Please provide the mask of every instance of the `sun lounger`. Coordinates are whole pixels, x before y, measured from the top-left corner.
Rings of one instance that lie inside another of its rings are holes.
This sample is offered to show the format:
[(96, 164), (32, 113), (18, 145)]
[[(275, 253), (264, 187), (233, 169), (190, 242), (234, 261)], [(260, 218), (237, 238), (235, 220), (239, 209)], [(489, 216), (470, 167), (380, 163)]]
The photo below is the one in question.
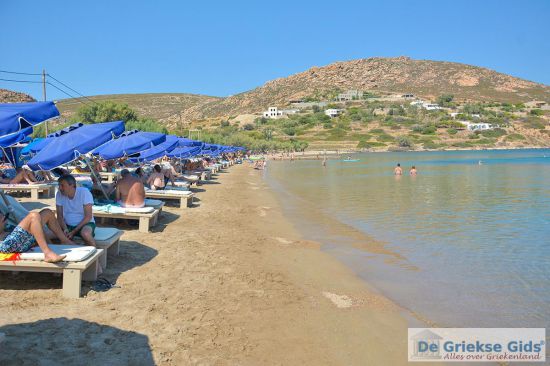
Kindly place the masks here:
[(180, 208), (190, 207), (193, 205), (193, 201), (194, 193), (189, 191), (172, 190), (168, 189), (169, 190), (146, 190), (146, 197), (167, 200), (180, 200)]
[(0, 184), (0, 189), (6, 192), (30, 192), (32, 200), (36, 200), (39, 199), (39, 193), (45, 193), (46, 197), (50, 197), (53, 190), (55, 190), (56, 184), (48, 183), (39, 183), (35, 184)]
[(114, 178), (118, 176), (118, 174), (113, 172), (99, 172), (99, 174), (103, 181), (103, 179), (106, 179), (107, 181), (107, 183), (112, 183), (114, 179)]
[(139, 231), (145, 233), (149, 232), (149, 228), (155, 226), (158, 220), (160, 210), (152, 207), (134, 208), (123, 208), (119, 206), (111, 205), (99, 206), (93, 205), (93, 215), (97, 218), (113, 218), (131, 220), (139, 220)]
[(79, 298), (81, 291), (81, 281), (96, 281), (99, 269), (99, 258), (103, 255), (103, 250), (92, 247), (59, 245), (52, 245), (49, 247), (58, 254), (67, 254), (66, 261), (54, 264), (44, 262), (41, 250), (37, 246), (27, 253), (20, 253), (19, 258), (15, 260), (8, 260), (0, 261), (0, 270), (9, 271), (38, 272), (63, 273), (63, 296), (71, 298)]
[[(119, 251), (120, 239), (124, 232), (116, 228), (108, 227), (97, 227), (95, 230), (95, 240), (97, 248), (104, 250), (99, 260), (102, 268), (107, 268), (107, 256), (119, 256)], [(77, 237), (76, 240), (80, 242), (82, 240)]]

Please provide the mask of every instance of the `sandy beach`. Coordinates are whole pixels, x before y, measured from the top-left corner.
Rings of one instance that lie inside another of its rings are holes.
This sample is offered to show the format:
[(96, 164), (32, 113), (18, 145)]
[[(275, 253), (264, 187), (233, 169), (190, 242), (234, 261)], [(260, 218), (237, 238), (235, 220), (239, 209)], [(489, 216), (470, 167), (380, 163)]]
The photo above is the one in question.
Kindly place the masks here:
[[(347, 268), (320, 250), (318, 244), (301, 238), (289, 220), (283, 216), (280, 205), (262, 178), (262, 172), (251, 169), (248, 165), (237, 165), (197, 189), (198, 204), (193, 208), (166, 207), (160, 224), (147, 234), (140, 233), (134, 228), (125, 227), (120, 256), (111, 258), (104, 276), (121, 287), (100, 293), (92, 291), (88, 282), (83, 286), (84, 296), (77, 300), (62, 298), (61, 277), (37, 273), (0, 273), (0, 333), (5, 333), (0, 360), (1, 365), (92, 365), (354, 365), (377, 364), (397, 365), (406, 363), (407, 322), (399, 308), (388, 300), (372, 291)], [(48, 206), (54, 201), (41, 200)]]

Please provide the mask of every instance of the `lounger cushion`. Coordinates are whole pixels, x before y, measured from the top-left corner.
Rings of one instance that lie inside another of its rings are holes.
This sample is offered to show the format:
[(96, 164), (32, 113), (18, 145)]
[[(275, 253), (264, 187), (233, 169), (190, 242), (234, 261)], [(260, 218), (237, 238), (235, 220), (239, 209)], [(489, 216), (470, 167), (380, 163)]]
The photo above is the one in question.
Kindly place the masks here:
[(121, 230), (117, 229), (118, 228), (106, 227), (97, 227), (95, 230), (95, 235), (94, 239), (97, 241), (102, 242), (108, 242), (112, 240), (110, 239), (117, 237)]
[[(96, 248), (92, 246), (66, 245), (50, 245), (50, 248), (57, 254), (62, 255), (66, 255), (64, 261), (69, 262), (76, 262), (83, 261), (90, 257), (96, 252)], [(37, 246), (24, 253), (21, 253), (20, 258), (22, 260), (27, 260), (44, 261), (44, 255), (41, 249)]]
[(168, 190), (150, 191), (149, 190), (146, 194), (150, 192), (152, 192), (156, 194), (167, 195), (184, 196), (189, 196), (193, 194), (191, 191), (185, 191), (169, 189)]
[(147, 206), (157, 208), (163, 204), (163, 201), (155, 199), (151, 199), (147, 198), (145, 200), (145, 206)]
[(126, 207), (124, 209), (126, 213), (150, 213), (154, 211), (155, 209), (156, 208), (150, 207), (134, 208), (130, 208)]

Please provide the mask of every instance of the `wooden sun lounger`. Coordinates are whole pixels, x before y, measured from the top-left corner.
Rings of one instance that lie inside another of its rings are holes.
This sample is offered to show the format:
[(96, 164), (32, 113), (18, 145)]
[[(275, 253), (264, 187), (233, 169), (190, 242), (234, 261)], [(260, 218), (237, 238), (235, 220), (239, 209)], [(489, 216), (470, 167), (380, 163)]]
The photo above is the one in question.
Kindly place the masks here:
[(113, 218), (131, 220), (139, 220), (139, 232), (148, 233), (150, 228), (156, 225), (159, 216), (160, 210), (156, 208), (153, 212), (149, 213), (135, 213), (131, 212), (127, 213), (116, 213), (100, 211), (93, 211), (93, 216), (96, 218)]
[[(110, 227), (97, 227), (95, 230), (95, 240), (97, 248), (102, 249), (103, 252), (99, 259), (99, 262), (104, 270), (107, 266), (107, 260), (108, 256), (118, 256), (119, 254), (120, 239), (124, 232), (118, 229)], [(75, 239), (78, 243), (82, 243), (81, 238), (77, 237)]]
[(114, 179), (114, 178), (118, 176), (118, 173), (108, 172), (99, 172), (99, 174), (103, 181), (103, 179), (106, 179), (107, 181), (107, 183), (112, 183)]
[(180, 200), (180, 208), (190, 207), (193, 206), (194, 193), (190, 192), (187, 194), (182, 194), (187, 192), (182, 190), (180, 194), (173, 193), (175, 194), (168, 193), (164, 191), (156, 191), (150, 190), (146, 191), (146, 198), (151, 198), (165, 200)]
[(0, 190), (7, 192), (30, 192), (31, 196), (31, 199), (35, 200), (39, 200), (39, 193), (45, 193), (46, 197), (50, 197), (53, 190), (55, 190), (55, 184), (45, 183), (39, 183), (37, 184), (0, 184)]
[(103, 249), (98, 249), (95, 253), (84, 261), (78, 262), (62, 262), (53, 264), (41, 261), (24, 260), (12, 261), (0, 261), (0, 270), (9, 271), (40, 272), (63, 273), (63, 296), (71, 298), (79, 298), (81, 293), (81, 281), (94, 281), (97, 279), (99, 267), (99, 259), (103, 254)]

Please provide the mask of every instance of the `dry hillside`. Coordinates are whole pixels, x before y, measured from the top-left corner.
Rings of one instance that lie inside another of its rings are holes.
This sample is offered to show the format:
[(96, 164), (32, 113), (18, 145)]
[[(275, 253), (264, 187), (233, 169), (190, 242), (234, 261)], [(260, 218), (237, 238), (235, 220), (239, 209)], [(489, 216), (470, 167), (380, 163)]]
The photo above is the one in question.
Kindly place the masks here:
[(0, 89), (0, 103), (16, 103), (29, 102), (33, 102), (36, 100), (29, 95), (22, 93), (8, 90), (4, 89)]
[(484, 68), (451, 62), (416, 60), (406, 57), (396, 58), (370, 58), (336, 63), (323, 67), (314, 67), (304, 72), (271, 81), (256, 89), (220, 100), (198, 105), (183, 111), (181, 116), (185, 120), (258, 112), (271, 105), (280, 107), (288, 104), (288, 101), (321, 94), (338, 89), (342, 90), (355, 89), (374, 92), (381, 91), (388, 92), (411, 93), (424, 98), (433, 99), (442, 94), (453, 94), (457, 100), (516, 102), (523, 102), (531, 100), (544, 100), (550, 102), (550, 87), (510, 76)]

